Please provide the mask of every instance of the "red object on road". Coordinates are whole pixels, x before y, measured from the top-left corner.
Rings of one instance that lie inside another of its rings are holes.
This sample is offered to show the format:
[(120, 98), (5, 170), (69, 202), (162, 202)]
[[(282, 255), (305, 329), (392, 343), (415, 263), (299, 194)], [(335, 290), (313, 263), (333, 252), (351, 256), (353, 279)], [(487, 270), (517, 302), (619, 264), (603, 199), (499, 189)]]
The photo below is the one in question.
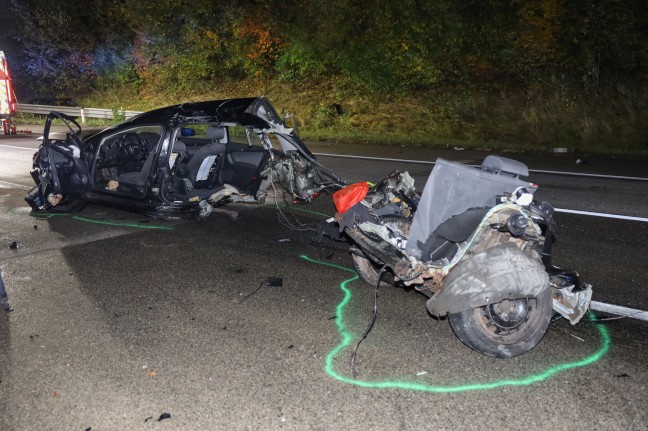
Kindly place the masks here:
[(362, 200), (367, 195), (369, 188), (368, 182), (361, 182), (352, 184), (334, 193), (332, 198), (335, 206), (338, 213), (343, 213), (345, 212), (354, 205)]

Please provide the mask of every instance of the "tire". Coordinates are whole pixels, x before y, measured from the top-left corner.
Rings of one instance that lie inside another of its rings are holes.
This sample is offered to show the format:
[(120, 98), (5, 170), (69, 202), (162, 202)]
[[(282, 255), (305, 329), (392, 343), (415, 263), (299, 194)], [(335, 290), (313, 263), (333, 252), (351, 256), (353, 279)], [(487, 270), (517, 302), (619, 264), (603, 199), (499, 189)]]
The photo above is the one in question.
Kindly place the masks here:
[(51, 213), (73, 213), (81, 211), (85, 207), (86, 203), (83, 199), (75, 198), (62, 202), (55, 206), (47, 205), (46, 210)]
[(537, 345), (546, 332), (552, 313), (552, 299), (551, 290), (548, 286), (541, 294), (534, 298), (514, 300), (507, 300), (453, 314), (449, 314), (448, 319), (451, 327), (459, 339), (467, 346), (486, 355), (501, 358), (508, 358), (517, 356), (527, 352)]
[[(362, 281), (374, 287), (376, 286), (378, 275), (380, 271), (380, 266), (368, 259), (353, 253), (352, 258), (354, 268), (359, 275)], [(411, 220), (405, 217), (397, 215), (385, 215), (380, 217), (381, 223), (389, 228), (393, 231), (398, 232), (406, 237), (409, 235), (409, 229), (411, 224)], [(388, 271), (382, 275), (380, 287), (385, 287), (391, 285), (396, 285), (397, 283), (394, 279), (394, 274)]]
[[(352, 258), (353, 266), (362, 281), (373, 287), (375, 287), (378, 280), (378, 276), (381, 268), (366, 258), (352, 253)], [(384, 287), (395, 284), (394, 278), (393, 274), (387, 271), (382, 275), (381, 280), (380, 287)]]

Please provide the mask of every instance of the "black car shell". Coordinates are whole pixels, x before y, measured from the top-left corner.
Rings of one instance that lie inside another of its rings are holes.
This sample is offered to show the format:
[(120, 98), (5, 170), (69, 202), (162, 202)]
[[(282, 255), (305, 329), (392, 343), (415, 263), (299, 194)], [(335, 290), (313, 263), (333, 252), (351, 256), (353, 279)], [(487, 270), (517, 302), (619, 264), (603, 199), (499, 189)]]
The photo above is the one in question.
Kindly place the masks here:
[[(263, 202), (267, 189), (274, 181), (281, 182), (297, 200), (308, 201), (325, 188), (340, 186), (343, 182), (319, 163), (294, 131), (288, 127), (265, 98), (242, 98), (181, 104), (158, 109), (135, 116), (129, 120), (83, 139), (78, 124), (67, 116), (54, 112), (48, 118), (42, 144), (35, 156), (32, 174), (37, 186), (26, 198), (34, 210), (67, 211), (78, 209), (85, 201), (119, 207), (160, 218), (192, 218), (208, 216), (211, 208), (233, 201)], [(49, 134), (51, 123), (57, 118), (63, 120), (70, 129), (65, 140)]]

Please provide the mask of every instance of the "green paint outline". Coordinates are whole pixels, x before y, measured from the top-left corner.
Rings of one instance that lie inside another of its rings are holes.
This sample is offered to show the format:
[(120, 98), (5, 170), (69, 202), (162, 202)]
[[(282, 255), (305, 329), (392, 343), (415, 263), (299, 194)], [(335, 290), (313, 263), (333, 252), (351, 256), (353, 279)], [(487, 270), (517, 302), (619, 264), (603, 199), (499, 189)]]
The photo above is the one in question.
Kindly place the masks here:
[[(122, 222), (103, 220), (96, 220), (79, 216), (71, 216), (71, 217), (72, 219), (88, 223), (107, 225), (117, 227), (131, 227), (143, 229), (149, 229), (173, 231), (175, 228), (170, 226), (150, 225), (143, 225), (138, 223)], [(30, 214), (28, 215), (38, 220), (47, 220), (54, 217), (70, 216), (70, 213), (45, 213), (41, 214)], [(9, 207), (5, 212), (6, 214), (15, 215), (23, 215), (15, 211), (16, 207)]]
[[(334, 361), (339, 352), (350, 346), (355, 338), (347, 329), (344, 322), (344, 308), (351, 300), (352, 296), (351, 292), (347, 286), (360, 278), (353, 269), (335, 264), (316, 260), (302, 254), (300, 258), (312, 263), (331, 267), (354, 274), (354, 276), (342, 281), (339, 286), (344, 294), (342, 300), (337, 304), (335, 324), (341, 340), (327, 355), (325, 359), (324, 371), (332, 378), (344, 383), (365, 388), (378, 389), (398, 389), (437, 393), (445, 393), (462, 392), (494, 389), (507, 386), (526, 386), (543, 381), (556, 374), (572, 369), (586, 366), (594, 363), (601, 359), (610, 348), (611, 338), (606, 327), (599, 323), (595, 324), (601, 337), (601, 346), (597, 351), (583, 359), (576, 361), (554, 365), (541, 372), (526, 377), (515, 379), (506, 379), (490, 382), (449, 386), (425, 384), (394, 380), (390, 381), (367, 381), (349, 377), (339, 374), (334, 368)], [(589, 319), (593, 321), (597, 318), (590, 312)]]
[(324, 213), (316, 211), (300, 208), (294, 205), (289, 209), (294, 210), (300, 212), (316, 215), (324, 217), (328, 219), (332, 216), (329, 214)]
[(76, 216), (72, 216), (73, 219), (90, 223), (106, 225), (121, 227), (132, 227), (144, 229), (172, 230), (175, 228), (168, 226), (148, 225), (144, 225), (133, 223), (126, 223), (111, 221), (106, 221), (89, 219), (84, 217)]

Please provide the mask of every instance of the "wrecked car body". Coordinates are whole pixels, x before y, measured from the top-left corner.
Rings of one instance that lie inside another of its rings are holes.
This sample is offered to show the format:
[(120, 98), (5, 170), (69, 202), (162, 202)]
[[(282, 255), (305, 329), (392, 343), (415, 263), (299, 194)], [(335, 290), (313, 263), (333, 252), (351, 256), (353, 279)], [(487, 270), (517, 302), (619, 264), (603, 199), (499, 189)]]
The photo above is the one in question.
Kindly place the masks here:
[(428, 296), (427, 310), (436, 317), (447, 316), (452, 329), (464, 344), (487, 355), (498, 357), (512, 357), (525, 353), (536, 345), (544, 335), (554, 310), (576, 324), (588, 309), (592, 291), (591, 286), (581, 281), (577, 273), (563, 270), (551, 264), (551, 251), (555, 233), (554, 208), (546, 202), (538, 203), (532, 199), (537, 185), (521, 180), (529, 174), (526, 165), (505, 157), (489, 156), (476, 168), (438, 158), (421, 195), (416, 192), (413, 180), (408, 173), (395, 171), (368, 189), (365, 197), (336, 214), (335, 222), (353, 245), (351, 249), (354, 266), (363, 281), (375, 286), (390, 284), (412, 287)]
[[(343, 181), (317, 161), (293, 128), (289, 128), (266, 98), (242, 98), (175, 105), (143, 113), (115, 126), (85, 138), (81, 137), (81, 126), (72, 118), (54, 111), (48, 116), (41, 145), (34, 157), (32, 175), (36, 185), (25, 198), (34, 211), (70, 212), (79, 210), (88, 202), (117, 207), (159, 218), (205, 218), (216, 208), (232, 202), (263, 203), (271, 188), (281, 186), (291, 195), (293, 202), (308, 202), (325, 190), (335, 190), (344, 185)], [(69, 134), (49, 133), (54, 120), (61, 120), (69, 129)]]

